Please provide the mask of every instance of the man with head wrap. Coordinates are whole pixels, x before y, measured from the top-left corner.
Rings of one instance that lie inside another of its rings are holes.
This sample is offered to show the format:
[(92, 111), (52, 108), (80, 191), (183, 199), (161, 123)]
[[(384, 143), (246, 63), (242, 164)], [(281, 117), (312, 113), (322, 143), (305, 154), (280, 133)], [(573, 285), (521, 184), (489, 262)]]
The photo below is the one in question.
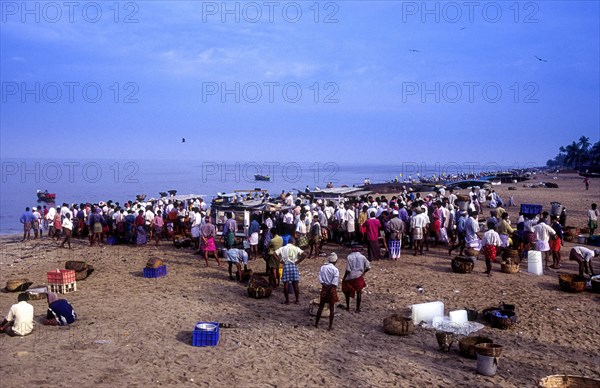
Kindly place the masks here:
[(337, 254), (333, 252), (328, 257), (328, 262), (322, 265), (319, 272), (318, 279), (322, 286), (320, 297), (319, 307), (317, 313), (315, 327), (317, 327), (325, 304), (329, 303), (329, 330), (331, 330), (333, 324), (335, 304), (338, 300), (337, 292), (337, 288), (339, 281), (339, 271), (335, 265), (338, 259)]

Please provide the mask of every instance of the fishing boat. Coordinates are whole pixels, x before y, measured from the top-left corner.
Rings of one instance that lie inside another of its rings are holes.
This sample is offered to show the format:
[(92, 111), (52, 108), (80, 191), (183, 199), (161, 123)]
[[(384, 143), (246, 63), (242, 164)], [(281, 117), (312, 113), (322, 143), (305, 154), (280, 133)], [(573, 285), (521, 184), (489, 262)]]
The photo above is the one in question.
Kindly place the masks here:
[(579, 175), (584, 177), (593, 178), (600, 178), (600, 167), (598, 166), (593, 166), (581, 170), (579, 171)]
[(49, 193), (47, 190), (43, 191), (42, 191), (38, 189), (36, 194), (39, 201), (51, 201), (55, 199), (56, 198), (56, 194), (54, 193)]
[(270, 176), (266, 175), (255, 174), (254, 178), (255, 178), (256, 181), (270, 181)]

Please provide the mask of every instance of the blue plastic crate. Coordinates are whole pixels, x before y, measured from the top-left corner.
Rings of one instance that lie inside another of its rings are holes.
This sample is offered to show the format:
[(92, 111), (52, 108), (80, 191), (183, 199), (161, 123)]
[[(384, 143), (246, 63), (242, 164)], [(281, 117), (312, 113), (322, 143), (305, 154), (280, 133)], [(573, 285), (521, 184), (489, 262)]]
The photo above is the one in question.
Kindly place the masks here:
[(543, 209), (543, 205), (533, 204), (521, 204), (520, 212), (525, 215), (534, 215), (541, 214)]
[(600, 235), (596, 235), (588, 237), (587, 242), (590, 245), (596, 246), (600, 246)]
[(167, 270), (166, 265), (162, 265), (162, 266), (155, 268), (149, 268), (145, 267), (143, 270), (143, 274), (144, 278), (158, 278), (167, 275)]
[(192, 346), (202, 347), (209, 346), (215, 346), (218, 344), (219, 336), (219, 322), (198, 322), (197, 325), (204, 324), (212, 324), (216, 326), (215, 330), (206, 330), (198, 329), (196, 325), (193, 332)]

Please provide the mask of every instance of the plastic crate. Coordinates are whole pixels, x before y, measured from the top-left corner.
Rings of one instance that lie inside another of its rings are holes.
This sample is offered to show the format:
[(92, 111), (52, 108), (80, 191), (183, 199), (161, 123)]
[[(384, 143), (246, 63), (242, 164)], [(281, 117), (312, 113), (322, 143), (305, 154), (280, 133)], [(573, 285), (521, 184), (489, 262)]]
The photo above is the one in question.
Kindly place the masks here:
[(215, 346), (218, 344), (219, 336), (219, 322), (198, 322), (197, 325), (202, 324), (212, 324), (216, 326), (216, 330), (202, 330), (197, 328), (197, 326), (194, 328), (192, 340), (192, 346), (202, 347), (209, 346)]
[(76, 281), (75, 274), (74, 270), (58, 269), (53, 271), (47, 272), (47, 280), (48, 284), (56, 284), (60, 285), (73, 283)]
[(143, 274), (144, 278), (157, 278), (162, 277), (167, 275), (167, 270), (166, 265), (162, 265), (162, 266), (155, 268), (151, 268), (145, 267), (143, 270)]
[(77, 287), (76, 282), (71, 282), (73, 283), (61, 284), (52, 284), (52, 283), (48, 285), (48, 289), (51, 293), (52, 292), (63, 294), (67, 294), (68, 293), (77, 291)]
[(541, 214), (543, 209), (543, 205), (531, 204), (521, 204), (520, 211), (522, 214), (527, 215), (534, 215)]
[(600, 246), (600, 235), (596, 235), (588, 237), (587, 242), (587, 244), (595, 246)]

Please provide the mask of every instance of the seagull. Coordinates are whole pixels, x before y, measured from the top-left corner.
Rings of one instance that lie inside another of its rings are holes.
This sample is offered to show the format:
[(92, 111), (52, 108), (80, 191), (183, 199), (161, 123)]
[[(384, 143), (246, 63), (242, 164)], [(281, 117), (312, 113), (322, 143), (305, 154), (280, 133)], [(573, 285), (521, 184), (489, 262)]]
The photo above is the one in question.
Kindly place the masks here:
[(419, 52), (420, 54), (421, 51), (414, 49), (409, 49), (410, 52)]
[(182, 138), (181, 142), (184, 143), (186, 142), (186, 139), (184, 138)]
[(534, 56), (535, 58), (542, 62), (548, 62), (548, 60), (543, 59), (535, 55)]

